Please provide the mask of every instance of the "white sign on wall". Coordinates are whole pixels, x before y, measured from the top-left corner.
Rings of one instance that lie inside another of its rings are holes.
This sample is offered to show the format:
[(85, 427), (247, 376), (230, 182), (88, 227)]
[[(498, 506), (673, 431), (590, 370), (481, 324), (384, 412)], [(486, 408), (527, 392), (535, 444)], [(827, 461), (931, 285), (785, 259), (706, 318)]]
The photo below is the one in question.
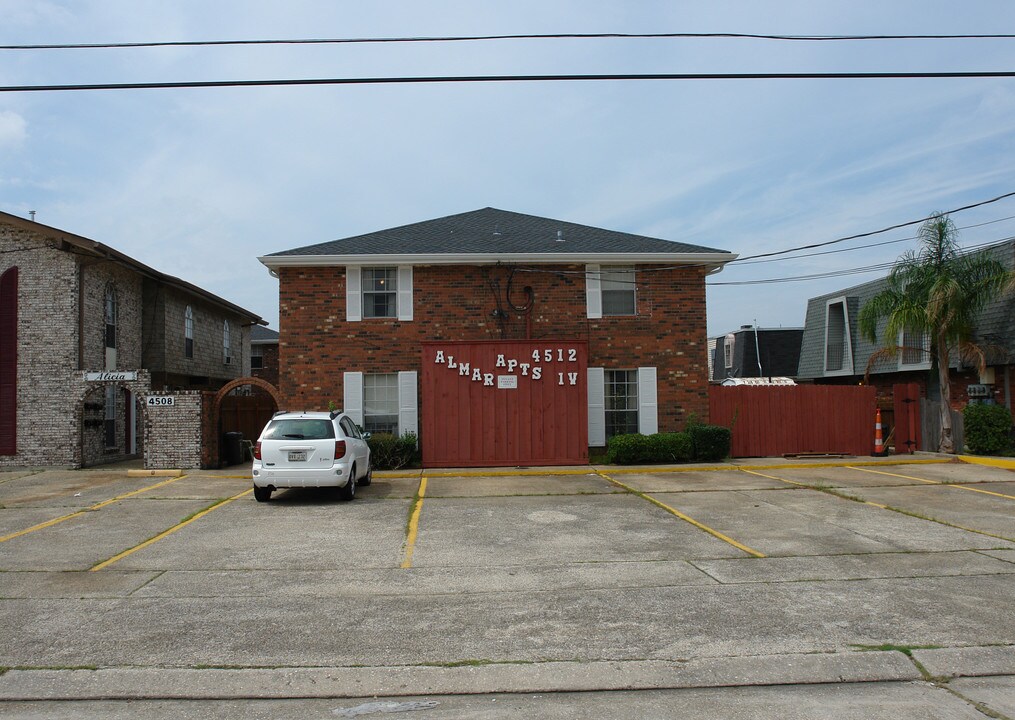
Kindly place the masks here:
[(148, 407), (169, 406), (175, 406), (175, 396), (148, 396), (146, 403)]
[(104, 371), (102, 372), (85, 372), (85, 380), (90, 382), (101, 381), (137, 381), (137, 371)]

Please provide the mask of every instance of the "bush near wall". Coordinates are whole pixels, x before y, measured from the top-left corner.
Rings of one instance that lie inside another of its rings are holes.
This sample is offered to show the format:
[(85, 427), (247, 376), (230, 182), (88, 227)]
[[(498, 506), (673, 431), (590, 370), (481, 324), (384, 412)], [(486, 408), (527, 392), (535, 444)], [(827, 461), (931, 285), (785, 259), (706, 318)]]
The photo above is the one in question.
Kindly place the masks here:
[(401, 436), (384, 433), (378, 433), (371, 436), (368, 441), (371, 452), (371, 465), (373, 469), (382, 470), (393, 470), (412, 465), (418, 465), (420, 459), (417, 436), (411, 432)]
[(730, 449), (730, 432), (727, 428), (707, 425), (694, 425), (685, 432), (673, 433), (661, 433), (647, 436), (640, 434), (619, 435), (609, 439), (607, 446), (607, 461), (612, 464), (624, 465), (700, 461), (712, 462), (720, 460), (728, 456)]
[(973, 454), (993, 455), (1012, 451), (1012, 416), (1010, 411), (1002, 405), (970, 404), (963, 409), (963, 420), (966, 445)]

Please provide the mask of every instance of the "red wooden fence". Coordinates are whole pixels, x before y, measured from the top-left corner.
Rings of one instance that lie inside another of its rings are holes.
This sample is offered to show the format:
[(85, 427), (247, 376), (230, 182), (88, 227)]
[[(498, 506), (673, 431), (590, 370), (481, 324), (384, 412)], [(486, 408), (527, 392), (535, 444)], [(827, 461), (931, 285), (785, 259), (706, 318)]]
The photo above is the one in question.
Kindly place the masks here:
[(581, 464), (588, 463), (587, 345), (583, 342), (537, 341), (424, 342), (422, 348), (422, 417), (421, 436), (424, 467), (458, 467)]
[(870, 455), (873, 451), (876, 406), (875, 389), (870, 386), (805, 385), (801, 386), (726, 387), (714, 386), (709, 388), (710, 422), (715, 425), (732, 426), (732, 457), (758, 457), (816, 453)]

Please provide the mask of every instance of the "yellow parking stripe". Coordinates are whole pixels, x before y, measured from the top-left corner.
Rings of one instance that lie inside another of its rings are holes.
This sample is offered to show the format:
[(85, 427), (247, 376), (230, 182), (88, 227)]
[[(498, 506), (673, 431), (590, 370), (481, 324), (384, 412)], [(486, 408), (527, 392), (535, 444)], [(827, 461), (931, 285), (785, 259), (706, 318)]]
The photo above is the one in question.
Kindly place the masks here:
[(427, 476), (421, 478), (416, 498), (415, 506), (411, 515), (407, 529), (407, 535), (405, 552), (405, 556), (400, 567), (403, 569), (408, 569), (412, 567), (412, 559), (418, 531), (419, 518), (423, 504), (427, 483)]
[(674, 508), (607, 475), (597, 470), (597, 474), (610, 482), (639, 497), (659, 507), (669, 513), (699, 529), (754, 557), (764, 558), (766, 555), (727, 536), (720, 532), (696, 520)]
[(100, 509), (118, 501), (158, 488), (186, 477), (184, 474), (141, 489), (122, 494), (110, 499), (91, 506), (89, 508), (56, 518), (36, 525), (23, 530), (0, 537), (0, 542), (4, 542), (63, 522), (83, 515), (89, 512)]
[(918, 481), (928, 484), (937, 485), (970, 491), (979, 493), (1008, 499), (1015, 500), (1015, 496), (971, 487), (965, 485), (949, 483), (899, 474), (873, 470), (861, 467), (847, 466), (847, 468), (859, 471), (889, 476)]
[(875, 507), (880, 509), (939, 524), (949, 527), (1014, 543), (1015, 539), (975, 529), (938, 519), (921, 515), (883, 504), (867, 500), (840, 492), (830, 488), (811, 485), (774, 476), (748, 470), (743, 470), (744, 472), (766, 478), (799, 486), (832, 495), (839, 498)]
[(91, 572), (99, 571), (140, 550), (153, 544), (201, 518), (233, 501), (245, 496), (253, 492), (253, 487), (217, 503), (196, 514), (161, 533), (98, 564), (90, 568)]

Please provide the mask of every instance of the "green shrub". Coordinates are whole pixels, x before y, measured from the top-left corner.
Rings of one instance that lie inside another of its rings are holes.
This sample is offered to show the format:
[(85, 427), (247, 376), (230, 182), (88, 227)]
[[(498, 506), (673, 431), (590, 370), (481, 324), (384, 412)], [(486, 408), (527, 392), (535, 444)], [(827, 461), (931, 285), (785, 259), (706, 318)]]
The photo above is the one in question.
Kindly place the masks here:
[(692, 456), (692, 448), (690, 436), (685, 433), (661, 433), (648, 436), (640, 434), (619, 435), (610, 439), (607, 445), (607, 458), (608, 463), (624, 465), (675, 462), (688, 462)]
[(965, 443), (972, 453), (987, 455), (999, 454), (1009, 449), (1011, 445), (1012, 417), (1011, 412), (1005, 407), (1001, 405), (979, 404), (968, 404), (963, 411)]
[(374, 469), (383, 470), (393, 470), (418, 463), (420, 457), (416, 435), (412, 433), (407, 433), (401, 436), (384, 433), (379, 433), (371, 436), (368, 441), (371, 452), (371, 464)]
[(693, 458), (698, 461), (717, 462), (729, 456), (731, 447), (731, 430), (722, 426), (695, 424), (688, 427), (687, 432), (691, 439), (693, 450)]
[(649, 440), (652, 452), (653, 462), (689, 462), (693, 456), (693, 447), (690, 435), (681, 431), (681, 433), (661, 433), (649, 436)]
[(607, 459), (612, 464), (630, 465), (651, 462), (649, 458), (651, 454), (648, 436), (640, 434), (627, 434), (611, 437), (607, 444)]

